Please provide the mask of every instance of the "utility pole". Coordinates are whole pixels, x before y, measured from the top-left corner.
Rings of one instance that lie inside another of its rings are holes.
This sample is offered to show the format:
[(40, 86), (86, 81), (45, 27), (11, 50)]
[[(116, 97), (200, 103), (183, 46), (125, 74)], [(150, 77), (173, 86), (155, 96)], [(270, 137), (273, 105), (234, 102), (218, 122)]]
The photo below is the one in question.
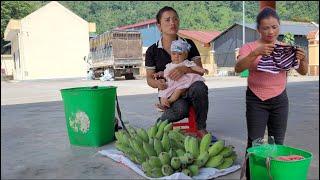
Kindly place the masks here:
[(243, 18), (243, 24), (242, 22), (243, 30), (243, 35), (242, 40), (243, 38), (243, 44), (245, 44), (245, 1), (242, 1), (243, 9), (243, 16), (242, 14)]
[(269, 7), (274, 9), (275, 11), (276, 9), (276, 1), (260, 1), (260, 11), (266, 7)]

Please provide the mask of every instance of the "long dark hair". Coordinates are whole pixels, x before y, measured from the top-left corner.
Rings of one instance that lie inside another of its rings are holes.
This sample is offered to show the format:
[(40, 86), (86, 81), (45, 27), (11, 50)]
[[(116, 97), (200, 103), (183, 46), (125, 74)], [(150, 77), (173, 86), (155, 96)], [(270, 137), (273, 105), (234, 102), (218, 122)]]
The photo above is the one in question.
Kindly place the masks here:
[(167, 11), (171, 11), (176, 12), (174, 13), (178, 16), (176, 17), (179, 17), (177, 11), (173, 8), (168, 6), (164, 6), (166, 7), (161, 8), (158, 12), (156, 16), (157, 23), (160, 24), (160, 20), (162, 16), (163, 13)]
[(265, 8), (257, 15), (256, 19), (257, 29), (259, 29), (260, 25), (262, 20), (267, 18), (272, 17), (278, 20), (279, 25), (280, 23), (280, 19), (278, 15), (274, 9), (267, 7)]

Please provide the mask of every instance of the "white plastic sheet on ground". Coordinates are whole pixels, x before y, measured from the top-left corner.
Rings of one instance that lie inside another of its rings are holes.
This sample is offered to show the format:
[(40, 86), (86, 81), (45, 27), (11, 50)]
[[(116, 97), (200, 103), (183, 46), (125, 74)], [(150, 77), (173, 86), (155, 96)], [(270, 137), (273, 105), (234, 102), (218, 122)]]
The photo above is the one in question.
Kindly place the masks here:
[(94, 78), (94, 74), (93, 70), (89, 70), (87, 74), (86, 80), (94, 80), (95, 76)]
[(130, 168), (142, 176), (149, 179), (210, 179), (225, 175), (240, 169), (240, 165), (234, 165), (226, 169), (219, 170), (214, 168), (201, 168), (198, 175), (191, 178), (192, 177), (187, 176), (183, 173), (175, 173), (169, 176), (167, 176), (160, 178), (153, 178), (146, 176), (144, 172), (141, 170), (141, 166), (134, 163), (123, 154), (122, 152), (115, 149), (107, 149), (109, 150), (105, 150), (99, 151), (99, 153), (112, 159), (115, 161), (123, 164)]
[(109, 69), (106, 69), (104, 72), (103, 76), (100, 77), (100, 80), (103, 81), (114, 81), (114, 79)]

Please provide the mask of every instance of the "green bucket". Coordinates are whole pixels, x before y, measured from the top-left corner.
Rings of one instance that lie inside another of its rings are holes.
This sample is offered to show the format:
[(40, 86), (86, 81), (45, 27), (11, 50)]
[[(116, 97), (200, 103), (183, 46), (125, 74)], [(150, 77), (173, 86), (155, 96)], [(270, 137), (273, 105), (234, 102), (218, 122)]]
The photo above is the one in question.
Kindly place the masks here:
[[(252, 180), (270, 180), (271, 178), (274, 180), (303, 180), (307, 179), (308, 170), (312, 159), (313, 154), (304, 150), (293, 148), (288, 146), (280, 145), (272, 145), (266, 144), (264, 145), (248, 148), (247, 150), (249, 157), (250, 176)], [(284, 161), (275, 159), (276, 157), (281, 156), (286, 156), (288, 155), (299, 155), (304, 157), (304, 159), (293, 161)], [(267, 160), (270, 158), (270, 161)]]
[(62, 97), (64, 105), (65, 114), (66, 122), (70, 144), (74, 145), (83, 146), (89, 146), (98, 147), (106, 144), (114, 140), (115, 122), (115, 109), (116, 87), (110, 86), (95, 86), (93, 87), (81, 87), (65, 89), (60, 90)]

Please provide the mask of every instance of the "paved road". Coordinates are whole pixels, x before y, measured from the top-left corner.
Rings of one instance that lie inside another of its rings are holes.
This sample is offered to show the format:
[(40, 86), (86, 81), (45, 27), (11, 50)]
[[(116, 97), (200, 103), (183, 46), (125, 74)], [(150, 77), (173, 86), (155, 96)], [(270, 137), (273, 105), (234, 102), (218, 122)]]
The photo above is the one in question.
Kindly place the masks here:
[[(112, 85), (117, 87), (117, 92), (119, 96), (145, 94), (156, 93), (157, 89), (153, 89), (148, 86), (145, 79), (131, 80), (118, 79), (117, 81), (108, 81), (104, 82), (97, 80), (94, 81), (90, 80), (81, 79), (75, 78), (77, 79), (64, 79), (44, 80), (22, 81), (1, 81), (1, 105), (7, 105), (20, 104), (42, 102), (61, 101), (60, 89), (67, 88), (89, 86), (108, 86)], [(232, 76), (230, 77), (205, 77), (207, 86), (211, 89), (220, 88), (231, 87), (246, 86), (247, 82), (246, 78), (241, 78), (237, 76)], [(297, 77), (291, 76), (288, 77), (288, 82), (294, 82), (319, 81), (319, 76), (299, 76)]]
[[(1, 99), (1, 178), (8, 179), (38, 178), (43, 179), (51, 178), (88, 179), (108, 179), (112, 178), (123, 179), (141, 179), (142, 177), (120, 164), (99, 155), (97, 151), (111, 147), (114, 145), (110, 144), (97, 148), (70, 146), (67, 136), (63, 106), (60, 100), (54, 101), (54, 97), (49, 101), (44, 102), (40, 99), (35, 99), (35, 103), (27, 103), (19, 104), (19, 98), (24, 102), (30, 102), (30, 98), (16, 95), (18, 91), (25, 95), (30, 94), (47, 97), (51, 95), (49, 89), (60, 83), (40, 81), (40, 82), (2, 83), (6, 87), (1, 92), (2, 99), (9, 95), (5, 102), (12, 105), (4, 105)], [(285, 144), (295, 147), (310, 150), (314, 155), (308, 175), (308, 179), (319, 179), (319, 80), (301, 81), (295, 80), (289, 81), (287, 88), (290, 102), (289, 120)], [(237, 162), (242, 162), (245, 147), (246, 132), (245, 115), (245, 101), (244, 97), (245, 89), (245, 81), (241, 81), (236, 88), (229, 83), (239, 81), (232, 78), (219, 83), (208, 81), (210, 104), (208, 118), (208, 130), (213, 132), (219, 138), (225, 139), (229, 143), (234, 145), (240, 157)], [(152, 107), (156, 101), (154, 92), (136, 95), (125, 95), (128, 84), (135, 83), (136, 90), (140, 88), (139, 79), (126, 84), (124, 80), (119, 88), (122, 93), (119, 99), (124, 119), (134, 126), (146, 128), (153, 124), (159, 113)], [(233, 173), (217, 179), (239, 179), (240, 171)], [(34, 92), (22, 92), (29, 87), (34, 87)]]

